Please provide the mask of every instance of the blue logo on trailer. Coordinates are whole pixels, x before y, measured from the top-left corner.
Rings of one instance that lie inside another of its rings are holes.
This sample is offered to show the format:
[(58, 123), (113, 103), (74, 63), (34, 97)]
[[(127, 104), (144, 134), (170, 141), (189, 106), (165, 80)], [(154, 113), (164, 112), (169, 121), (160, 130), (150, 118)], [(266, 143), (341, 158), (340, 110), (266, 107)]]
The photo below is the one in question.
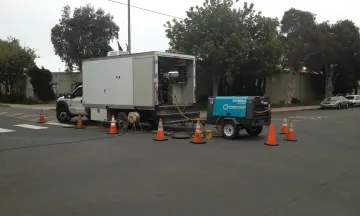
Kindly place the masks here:
[(247, 96), (243, 96), (235, 97), (236, 96), (226, 97), (222, 96), (220, 97), (216, 97), (214, 103), (213, 117), (214, 116), (219, 116), (240, 117), (246, 117), (246, 112), (247, 108), (248, 98)]

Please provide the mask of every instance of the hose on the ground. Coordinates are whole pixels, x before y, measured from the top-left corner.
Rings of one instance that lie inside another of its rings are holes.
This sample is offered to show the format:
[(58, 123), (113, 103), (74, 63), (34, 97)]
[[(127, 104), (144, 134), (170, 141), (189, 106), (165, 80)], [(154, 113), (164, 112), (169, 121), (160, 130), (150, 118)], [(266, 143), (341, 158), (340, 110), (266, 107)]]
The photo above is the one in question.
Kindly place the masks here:
[[(174, 96), (170, 93), (168, 91), (168, 93), (171, 97), (173, 101), (173, 102), (181, 115), (186, 119), (191, 121), (195, 121), (199, 119), (192, 119), (188, 117), (182, 112), (177, 103), (176, 96)], [(256, 114), (261, 114), (266, 113), (271, 111), (273, 109), (268, 109), (268, 110), (257, 112), (254, 113)], [(220, 118), (221, 117), (218, 117), (215, 124), (215, 128), (219, 133), (220, 131), (218, 127), (218, 122)], [(200, 120), (206, 127), (207, 123), (204, 121)]]
[[(195, 121), (200, 120), (201, 123), (205, 126), (207, 125), (206, 121), (199, 119), (201, 118), (195, 119), (193, 119), (186, 116), (179, 107), (177, 103), (176, 96), (174, 96), (170, 93), (169, 92), (167, 93), (171, 96), (172, 100), (176, 107), (180, 115), (186, 119), (190, 121)], [(221, 118), (219, 117), (216, 122), (215, 127), (218, 132), (219, 130), (217, 126), (218, 120)]]
[(270, 112), (272, 110), (270, 109), (267, 110), (259, 112), (254, 112), (257, 114), (262, 114), (268, 112)]

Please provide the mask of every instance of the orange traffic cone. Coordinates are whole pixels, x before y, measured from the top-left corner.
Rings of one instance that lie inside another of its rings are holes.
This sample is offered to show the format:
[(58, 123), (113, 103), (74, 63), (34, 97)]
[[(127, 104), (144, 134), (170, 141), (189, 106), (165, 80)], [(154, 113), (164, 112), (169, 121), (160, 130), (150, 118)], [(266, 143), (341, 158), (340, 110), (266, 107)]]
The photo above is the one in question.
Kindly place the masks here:
[(289, 130), (285, 139), (283, 140), (288, 141), (298, 141), (295, 139), (294, 128), (293, 130), (292, 120), (290, 120), (290, 123)]
[(110, 128), (110, 132), (109, 130), (108, 134), (118, 134), (116, 126), (116, 122), (113, 114), (112, 116)]
[(202, 134), (200, 126), (200, 120), (197, 120), (196, 130), (195, 132), (193, 141), (190, 141), (190, 143), (197, 144), (206, 144), (206, 142), (202, 140)]
[(268, 135), (267, 142), (263, 144), (270, 146), (277, 146), (280, 145), (276, 143), (276, 137), (275, 133), (274, 124), (271, 122)]
[(162, 118), (160, 118), (159, 121), (159, 123), (157, 132), (156, 137), (152, 140), (159, 141), (166, 141), (169, 139), (165, 138), (164, 130), (163, 127)]
[(41, 110), (40, 115), (40, 117), (38, 123), (45, 123), (45, 119), (43, 114), (43, 110)]
[(286, 116), (284, 116), (284, 120), (283, 121), (281, 130), (280, 134), (287, 134), (288, 132), (288, 128)]
[(78, 116), (77, 123), (75, 127), (75, 129), (83, 129), (86, 127), (83, 126), (81, 116), (79, 112)]

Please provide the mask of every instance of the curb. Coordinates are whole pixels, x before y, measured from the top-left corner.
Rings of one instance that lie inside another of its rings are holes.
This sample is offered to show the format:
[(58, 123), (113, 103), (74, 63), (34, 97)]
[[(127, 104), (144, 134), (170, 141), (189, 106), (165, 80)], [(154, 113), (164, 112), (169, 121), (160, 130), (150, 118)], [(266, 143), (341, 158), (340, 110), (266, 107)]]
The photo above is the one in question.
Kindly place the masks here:
[(274, 110), (270, 111), (273, 113), (277, 113), (290, 112), (304, 111), (319, 110), (320, 110), (320, 106), (319, 108), (305, 108), (301, 109), (285, 110), (278, 110), (272, 111)]
[(0, 104), (0, 107), (10, 107), (12, 106), (8, 105)]

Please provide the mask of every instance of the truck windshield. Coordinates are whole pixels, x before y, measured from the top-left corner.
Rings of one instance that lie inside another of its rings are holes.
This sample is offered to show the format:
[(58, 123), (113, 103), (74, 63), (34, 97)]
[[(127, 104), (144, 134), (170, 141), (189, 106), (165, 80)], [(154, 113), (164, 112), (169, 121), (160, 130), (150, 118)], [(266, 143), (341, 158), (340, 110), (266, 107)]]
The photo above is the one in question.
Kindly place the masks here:
[(75, 90), (72, 94), (72, 98), (73, 96), (74, 98), (77, 97), (82, 97), (82, 93), (83, 95), (82, 91), (82, 87), (79, 87), (79, 88)]

